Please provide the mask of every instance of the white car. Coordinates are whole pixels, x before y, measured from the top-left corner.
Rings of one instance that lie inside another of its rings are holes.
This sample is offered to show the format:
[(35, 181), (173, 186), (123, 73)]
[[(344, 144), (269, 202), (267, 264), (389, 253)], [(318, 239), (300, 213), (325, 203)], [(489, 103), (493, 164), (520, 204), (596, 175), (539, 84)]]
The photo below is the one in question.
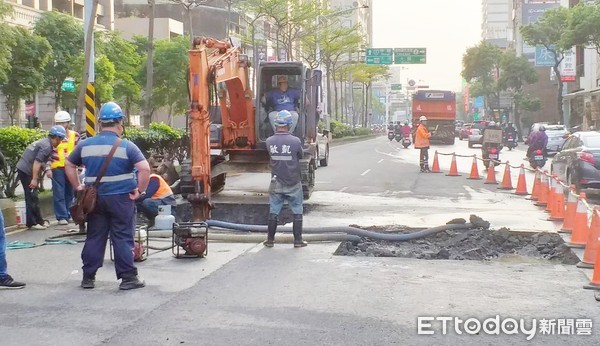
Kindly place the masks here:
[(564, 125), (544, 125), (546, 130), (546, 134), (548, 137), (548, 142), (546, 147), (548, 154), (554, 154), (560, 151), (563, 145), (566, 140), (566, 136), (568, 132)]

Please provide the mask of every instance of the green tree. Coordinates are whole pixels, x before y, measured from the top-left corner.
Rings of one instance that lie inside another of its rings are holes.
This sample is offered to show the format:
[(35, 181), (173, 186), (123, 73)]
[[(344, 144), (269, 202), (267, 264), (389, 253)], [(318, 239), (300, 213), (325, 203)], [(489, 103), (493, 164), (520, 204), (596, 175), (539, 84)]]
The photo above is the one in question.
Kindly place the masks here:
[(552, 53), (554, 60), (554, 64), (552, 68), (556, 76), (558, 84), (557, 96), (559, 121), (563, 119), (562, 96), (564, 83), (561, 80), (561, 73), (559, 69), (560, 64), (564, 58), (565, 53), (569, 51), (574, 45), (570, 40), (567, 31), (570, 14), (570, 9), (563, 7), (547, 10), (537, 22), (529, 24), (525, 26), (521, 26), (520, 31), (526, 43), (533, 46), (544, 46), (548, 51)]
[(3, 18), (11, 14), (13, 10), (11, 5), (4, 2), (4, 0), (0, 0), (0, 37), (2, 37), (3, 44), (0, 44), (0, 85), (6, 82), (8, 78), (8, 72), (10, 71), (11, 67), (10, 61), (11, 57), (11, 47), (13, 40), (12, 30), (11, 30), (10, 26), (3, 21)]
[(74, 17), (54, 11), (43, 12), (34, 27), (34, 34), (35, 34), (46, 38), (52, 48), (52, 56), (45, 71), (44, 84), (44, 89), (54, 93), (55, 103), (55, 109), (58, 110), (61, 104), (63, 92), (61, 88), (63, 82), (67, 77), (71, 77), (73, 73), (72, 67), (75, 61), (83, 51), (83, 26)]
[(598, 25), (600, 22), (600, 4), (597, 2), (593, 4), (581, 3), (570, 9), (570, 10), (567, 22), (567, 28), (563, 40), (575, 46), (593, 46), (600, 55), (600, 26)]
[(132, 112), (132, 108), (140, 103), (142, 86), (137, 79), (137, 77), (141, 71), (142, 54), (139, 53), (135, 44), (124, 39), (117, 33), (113, 32), (104, 32), (102, 36), (97, 42), (97, 50), (103, 54), (114, 66), (114, 81), (111, 85), (113, 86), (113, 97), (123, 108), (128, 117)]
[(185, 36), (170, 40), (160, 40), (155, 42), (154, 80), (155, 79), (152, 104), (154, 110), (162, 107), (166, 107), (168, 111), (168, 123), (172, 126), (172, 115), (177, 114), (184, 113), (188, 105), (187, 79), (188, 61), (189, 37)]
[(11, 48), (12, 52), (10, 61), (11, 69), (7, 76), (8, 78), (5, 83), (0, 83), (0, 90), (6, 99), (5, 103), (11, 121), (11, 125), (20, 125), (18, 114), (19, 109), (22, 99), (32, 99), (37, 91), (41, 91), (44, 77), (44, 70), (51, 56), (51, 46), (45, 38), (33, 34), (25, 28), (18, 27), (13, 29), (13, 34), (14, 40)]
[(513, 112), (514, 122), (517, 127), (518, 133), (522, 134), (520, 115), (520, 109), (531, 111), (536, 109), (531, 108), (532, 103), (531, 97), (526, 97), (523, 90), (524, 86), (538, 82), (539, 76), (533, 65), (523, 56), (517, 57), (513, 50), (503, 53), (501, 60), (501, 71), (498, 83), (499, 89), (503, 91), (507, 90), (512, 94), (514, 105)]
[(361, 98), (362, 112), (362, 120), (361, 122), (365, 128), (369, 125), (368, 113), (371, 87), (373, 82), (382, 78), (389, 77), (389, 67), (386, 65), (368, 65), (364, 63), (360, 63), (352, 66), (353, 77), (354, 81), (362, 84), (365, 91), (363, 97)]
[(10, 198), (15, 197), (15, 190), (19, 183), (17, 175), (17, 163), (28, 145), (37, 140), (42, 138), (47, 135), (47, 132), (36, 129), (30, 129), (16, 126), (0, 127), (0, 149), (4, 155), (6, 160), (6, 165), (0, 168), (0, 194)]
[[(95, 89), (96, 98), (99, 103), (103, 103), (114, 100), (113, 94), (116, 72), (114, 64), (103, 54), (96, 54), (94, 59)], [(84, 87), (81, 82), (83, 73), (84, 59), (83, 53), (75, 59), (73, 63), (72, 70), (75, 76), (76, 85), (80, 87)], [(63, 100), (62, 104), (66, 107), (76, 107), (78, 91), (63, 94)]]
[(462, 59), (463, 67), (461, 75), (466, 81), (472, 85), (470, 92), (472, 96), (484, 96), (484, 109), (499, 107), (500, 91), (497, 81), (499, 73), (502, 53), (498, 47), (486, 41), (482, 41), (476, 46), (467, 49)]

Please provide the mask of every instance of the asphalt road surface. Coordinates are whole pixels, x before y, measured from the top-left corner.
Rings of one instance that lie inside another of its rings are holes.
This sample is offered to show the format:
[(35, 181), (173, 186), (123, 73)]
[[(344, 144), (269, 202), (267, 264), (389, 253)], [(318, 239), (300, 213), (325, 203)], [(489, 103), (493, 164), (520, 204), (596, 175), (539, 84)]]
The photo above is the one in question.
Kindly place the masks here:
[[(98, 273), (96, 290), (83, 290), (78, 287), (81, 278), (80, 245), (48, 245), (30, 249), (8, 250), (9, 273), (28, 284), (25, 290), (0, 292), (0, 345), (179, 345), (183, 344), (236, 345), (387, 345), (391, 344), (504, 345), (597, 345), (600, 341), (598, 307), (592, 292), (582, 289), (591, 273), (572, 266), (520, 258), (485, 262), (334, 256), (338, 243), (311, 244), (305, 249), (293, 249), (290, 244), (277, 244), (272, 250), (255, 243), (211, 243), (206, 259), (174, 259), (170, 251), (152, 252), (148, 260), (137, 265), (147, 283), (147, 288), (125, 292), (118, 291), (113, 265), (107, 251), (105, 265)], [(547, 215), (524, 198), (477, 180), (467, 180), (473, 158), (456, 158), (460, 177), (418, 173), (418, 150), (403, 149), (398, 143), (380, 137), (371, 140), (332, 147), (330, 166), (318, 168), (316, 190), (308, 203), (314, 207), (305, 217), (306, 225), (405, 225), (420, 227), (439, 225), (453, 218), (476, 214), (491, 222), (494, 228), (505, 227), (526, 231), (555, 231), (560, 225), (546, 220)], [(467, 332), (453, 319), (444, 335), (440, 319), (447, 318), (483, 320), (496, 317), (500, 323), (522, 319), (527, 331), (535, 324), (535, 332), (530, 332), (505, 324), (496, 335), (488, 335), (483, 329)], [(264, 197), (269, 175), (256, 174), (228, 178), (226, 193)], [(26, 231), (8, 235), (8, 241), (41, 242), (49, 236), (64, 232), (68, 226), (44, 231)], [(468, 149), (465, 141), (452, 146), (434, 146), (430, 152), (455, 153), (467, 156), (480, 153), (480, 149)], [(525, 152), (518, 147), (514, 152), (501, 152), (501, 159), (520, 166)], [(441, 169), (446, 173), (450, 166), (450, 156), (440, 156)], [(552, 330), (546, 336), (543, 319), (551, 320)], [(514, 185), (519, 172), (512, 170)], [(154, 241), (156, 247), (170, 243)], [(420, 336), (419, 331), (434, 333)]]

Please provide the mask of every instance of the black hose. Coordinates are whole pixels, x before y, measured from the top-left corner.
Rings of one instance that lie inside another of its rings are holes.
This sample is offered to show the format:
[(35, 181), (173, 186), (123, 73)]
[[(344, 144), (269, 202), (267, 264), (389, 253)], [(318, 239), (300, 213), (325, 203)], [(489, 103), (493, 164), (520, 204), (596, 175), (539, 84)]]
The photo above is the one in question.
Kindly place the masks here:
[[(478, 228), (471, 223), (466, 223), (462, 224), (449, 224), (428, 228), (424, 230), (407, 234), (393, 234), (376, 232), (365, 230), (359, 228), (347, 226), (335, 227), (307, 227), (303, 228), (303, 233), (345, 233), (371, 239), (391, 241), (408, 241), (421, 238), (440, 232), (448, 230), (462, 230)], [(216, 220), (206, 220), (209, 227), (221, 228), (239, 231), (250, 232), (267, 232), (267, 226), (261, 225), (238, 224)], [(288, 226), (286, 227), (278, 227), (278, 232), (291, 232), (292, 228)]]

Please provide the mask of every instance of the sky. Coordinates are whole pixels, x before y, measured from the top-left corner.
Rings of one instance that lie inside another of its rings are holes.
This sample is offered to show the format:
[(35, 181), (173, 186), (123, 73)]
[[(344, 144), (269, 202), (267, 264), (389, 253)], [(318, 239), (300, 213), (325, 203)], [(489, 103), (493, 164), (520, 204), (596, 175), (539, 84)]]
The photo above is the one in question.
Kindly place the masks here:
[(406, 82), (407, 78), (415, 80), (418, 85), (428, 85), (431, 89), (461, 91), (461, 84), (462, 56), (467, 48), (474, 46), (481, 40), (481, 25), (482, 17), (481, 4), (482, 0), (372, 0), (373, 30), (373, 48), (427, 48), (427, 63), (423, 65), (390, 65), (392, 70), (407, 67), (400, 72), (403, 86)]

